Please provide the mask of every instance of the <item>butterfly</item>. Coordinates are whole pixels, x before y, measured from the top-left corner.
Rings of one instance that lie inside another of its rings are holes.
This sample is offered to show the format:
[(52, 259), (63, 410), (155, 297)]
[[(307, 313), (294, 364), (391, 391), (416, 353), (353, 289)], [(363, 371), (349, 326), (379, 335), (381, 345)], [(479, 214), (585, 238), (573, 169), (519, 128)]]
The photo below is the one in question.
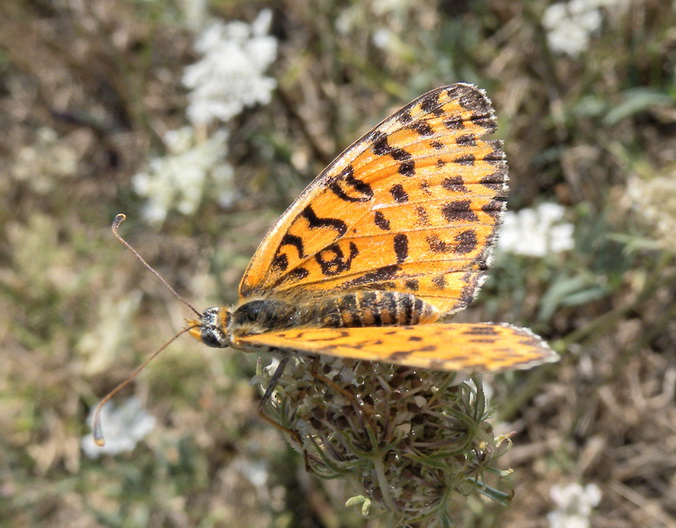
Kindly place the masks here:
[(255, 352), (277, 352), (287, 357), (294, 353), (316, 354), (447, 371), (498, 371), (527, 368), (558, 360), (558, 356), (543, 340), (526, 328), (494, 323), (449, 323), (450, 318), (473, 300), (485, 278), (508, 193), (507, 164), (501, 141), (482, 138), (497, 128), (495, 112), (484, 91), (470, 84), (458, 83), (431, 90), (400, 109), (352, 144), (312, 181), (265, 236), (249, 264), (239, 285), (239, 302), (236, 306), (207, 308), (197, 320), (189, 320), (189, 333), (206, 345)]

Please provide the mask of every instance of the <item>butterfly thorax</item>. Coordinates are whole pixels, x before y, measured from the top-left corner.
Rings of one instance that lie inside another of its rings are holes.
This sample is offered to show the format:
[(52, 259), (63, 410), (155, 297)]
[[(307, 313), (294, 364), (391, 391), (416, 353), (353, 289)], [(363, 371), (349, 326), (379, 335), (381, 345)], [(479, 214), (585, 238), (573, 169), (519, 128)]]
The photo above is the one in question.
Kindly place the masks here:
[(234, 308), (214, 307), (205, 310), (199, 321), (190, 321), (195, 326), (189, 333), (209, 346), (224, 348), (230, 346), (237, 346), (237, 339), (245, 336), (285, 330), (293, 328), (328, 328), (396, 326), (432, 323), (438, 319), (440, 313), (432, 305), (409, 293), (378, 291), (361, 291), (343, 295), (313, 300), (309, 302), (272, 299), (259, 299), (246, 302)]

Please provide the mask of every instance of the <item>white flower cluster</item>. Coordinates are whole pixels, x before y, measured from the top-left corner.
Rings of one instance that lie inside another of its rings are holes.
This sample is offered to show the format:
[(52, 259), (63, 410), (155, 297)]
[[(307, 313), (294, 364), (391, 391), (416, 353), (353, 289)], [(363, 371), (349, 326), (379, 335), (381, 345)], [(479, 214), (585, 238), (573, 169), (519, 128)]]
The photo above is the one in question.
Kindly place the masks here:
[(555, 509), (547, 515), (549, 522), (551, 528), (589, 528), (590, 524), (589, 519), (593, 508), (599, 504), (601, 499), (601, 491), (594, 483), (583, 486), (577, 483), (573, 483), (563, 486), (553, 485), (550, 490), (550, 496), (556, 505)]
[[(264, 72), (277, 56), (277, 41), (267, 34), (272, 17), (271, 10), (263, 10), (251, 25), (240, 22), (227, 23), (212, 21), (198, 38), (194, 46), (204, 56), (201, 60), (185, 69), (183, 81), (191, 90), (188, 96), (190, 102), (187, 112), (189, 120), (200, 130), (217, 120), (228, 121), (250, 105), (269, 102), (276, 82), (273, 78), (265, 77)], [(144, 209), (144, 217), (151, 223), (161, 224), (173, 207), (185, 215), (195, 214), (205, 194), (215, 195), (222, 207), (230, 206), (236, 198), (233, 182), (233, 168), (225, 161), (228, 151), (226, 130), (220, 128), (206, 140), (197, 140), (195, 129), (186, 127), (164, 134), (167, 156), (152, 159), (147, 170), (135, 175), (132, 180), (136, 193), (147, 199)]]
[(21, 147), (18, 152), (12, 168), (12, 174), (17, 181), (24, 181), (36, 192), (44, 195), (50, 193), (54, 187), (62, 184), (64, 178), (73, 177), (76, 173), (78, 162), (82, 153), (78, 148), (73, 134), (61, 138), (54, 129), (42, 127), (36, 131), (36, 138), (33, 144)]
[(548, 42), (552, 52), (566, 54), (575, 58), (588, 48), (591, 35), (599, 30), (603, 20), (602, 7), (619, 9), (624, 7), (626, 0), (572, 0), (566, 3), (554, 3), (547, 7), (543, 16), (542, 22), (547, 34)]
[(244, 108), (259, 103), (268, 103), (276, 83), (275, 79), (265, 76), (264, 72), (276, 58), (277, 50), (277, 42), (275, 38), (267, 35), (272, 17), (271, 10), (263, 10), (251, 25), (241, 22), (224, 23), (220, 21), (213, 21), (196, 41), (195, 47), (203, 56), (202, 60), (184, 69), (183, 84), (190, 89), (188, 115), (193, 124), (208, 124), (216, 120), (227, 121), (241, 112)]
[(504, 251), (527, 256), (542, 257), (546, 255), (571, 250), (574, 246), (574, 228), (572, 224), (563, 222), (565, 211), (563, 206), (553, 203), (544, 203), (534, 208), (524, 209), (518, 212), (507, 211), (504, 216), (503, 223), (498, 242), (498, 248)]
[(648, 179), (634, 177), (630, 179), (627, 190), (635, 212), (648, 224), (655, 228), (651, 233), (655, 240), (662, 245), (673, 250), (674, 246), (674, 232), (676, 232), (676, 173), (671, 172)]
[[(155, 426), (156, 419), (142, 408), (140, 401), (132, 396), (116, 408), (109, 402), (102, 408), (101, 417), (105, 435), (105, 445), (101, 447), (95, 444), (92, 433), (81, 438), (81, 447), (87, 457), (96, 458), (103, 454), (109, 454), (113, 455), (133, 450), (138, 442), (144, 438)], [(92, 424), (93, 410), (87, 420)]]
[(167, 132), (164, 137), (168, 152), (167, 156), (152, 159), (147, 171), (135, 175), (132, 181), (136, 194), (148, 198), (143, 211), (146, 219), (152, 223), (162, 223), (170, 209), (174, 207), (183, 214), (188, 215), (195, 213), (199, 206), (205, 193), (215, 194), (219, 203), (226, 208), (236, 199), (232, 184), (234, 173), (233, 168), (224, 159), (228, 151), (227, 145), (228, 133), (223, 129), (218, 130), (208, 139), (200, 143), (196, 141), (195, 130), (191, 127), (185, 127), (178, 130)]

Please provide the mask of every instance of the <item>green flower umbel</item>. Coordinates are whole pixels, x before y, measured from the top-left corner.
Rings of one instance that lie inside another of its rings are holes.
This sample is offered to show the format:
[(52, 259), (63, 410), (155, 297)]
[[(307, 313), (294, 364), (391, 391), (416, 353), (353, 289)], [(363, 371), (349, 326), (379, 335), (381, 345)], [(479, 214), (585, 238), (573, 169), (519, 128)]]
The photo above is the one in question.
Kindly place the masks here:
[[(289, 363), (274, 393), (265, 406), (265, 412), (283, 428), (294, 433), (287, 435), (292, 445), (304, 454), (308, 470), (321, 478), (351, 478), (359, 484), (359, 495), (349, 500), (348, 505), (361, 504), (363, 513), (368, 514), (370, 509), (394, 513), (400, 526), (427, 519), (430, 525), (452, 526), (448, 505), (478, 492), (506, 504), (511, 496), (487, 486), (484, 481), (485, 472), (504, 474), (493, 467), (494, 461), (510, 447), (509, 438), (495, 438), (487, 418), (489, 414), (479, 375), (469, 379), (450, 373), (343, 359), (300, 357)], [(263, 388), (270, 376), (262, 373)]]

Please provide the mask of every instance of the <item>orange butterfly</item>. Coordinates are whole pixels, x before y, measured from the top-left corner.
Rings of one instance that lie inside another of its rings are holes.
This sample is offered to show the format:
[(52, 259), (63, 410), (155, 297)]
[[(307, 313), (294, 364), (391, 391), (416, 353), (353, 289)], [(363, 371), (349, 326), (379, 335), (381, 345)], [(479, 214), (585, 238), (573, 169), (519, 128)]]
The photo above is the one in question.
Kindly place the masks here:
[(253, 257), (239, 286), (240, 300), (236, 306), (205, 309), (199, 320), (190, 320), (190, 334), (209, 346), (253, 351), (302, 352), (442, 370), (496, 371), (523, 368), (558, 360), (557, 354), (528, 329), (493, 323), (448, 323), (450, 317), (473, 301), (485, 277), (508, 192), (507, 165), (501, 141), (481, 139), (496, 129), (496, 117), (486, 93), (471, 84), (459, 83), (434, 89), (400, 109), (346, 149), (307, 187), (266, 235)]

